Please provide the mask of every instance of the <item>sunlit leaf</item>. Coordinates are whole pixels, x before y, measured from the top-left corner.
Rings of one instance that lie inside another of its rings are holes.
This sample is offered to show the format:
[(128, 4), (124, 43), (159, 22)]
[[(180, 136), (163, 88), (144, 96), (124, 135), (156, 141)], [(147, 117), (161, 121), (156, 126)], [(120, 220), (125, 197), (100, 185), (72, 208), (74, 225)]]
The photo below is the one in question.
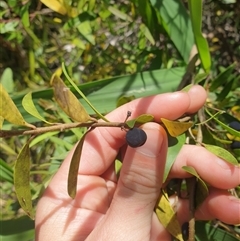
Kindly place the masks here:
[(72, 119), (79, 122), (84, 122), (89, 121), (90, 117), (84, 108), (76, 97), (64, 83), (61, 78), (56, 75), (54, 75), (54, 76), (51, 83), (53, 87), (54, 95), (55, 99), (64, 112)]
[(140, 29), (144, 35), (150, 42), (152, 45), (155, 45), (155, 41), (151, 33), (148, 28), (145, 24), (141, 24), (140, 27)]
[(30, 161), (30, 157), (29, 140), (24, 146), (20, 152), (17, 158), (14, 169), (14, 183), (16, 195), (20, 205), (30, 218), (33, 218), (33, 214), (32, 199), (30, 185), (30, 167), (31, 163)]
[(209, 76), (209, 73), (201, 73), (197, 74), (194, 78), (194, 83), (197, 84), (204, 80), (205, 79)]
[(186, 86), (182, 89), (180, 90), (183, 92), (188, 92), (191, 88), (193, 85), (194, 84), (190, 84)]
[(70, 197), (74, 199), (76, 194), (77, 184), (77, 180), (79, 168), (81, 156), (83, 145), (85, 137), (91, 130), (90, 128), (82, 137), (81, 139), (76, 146), (76, 147), (73, 154), (70, 165), (68, 177), (68, 193)]
[(193, 122), (184, 122), (172, 121), (162, 118), (161, 119), (161, 120), (169, 133), (171, 136), (176, 137), (187, 131), (193, 124)]
[(177, 218), (177, 214), (173, 209), (171, 205), (167, 196), (167, 193), (163, 193), (155, 209), (156, 214), (158, 218), (161, 223), (167, 230), (172, 235), (177, 239), (180, 241), (184, 241), (182, 236), (181, 227), (179, 223)]
[[(189, 58), (192, 47), (194, 44), (194, 37), (192, 29), (192, 25), (187, 8), (184, 6), (182, 1), (177, 1), (157, 0), (150, 0), (157, 13), (160, 15), (159, 19), (161, 19), (161, 24), (165, 29), (171, 39), (186, 63), (189, 61)], [(143, 2), (148, 2), (146, 1), (140, 1)]]
[(229, 152), (227, 150), (217, 146), (211, 145), (203, 144), (206, 149), (214, 154), (227, 162), (232, 164), (234, 165), (238, 165), (238, 162), (236, 158)]
[(111, 13), (123, 20), (126, 21), (132, 22), (133, 21), (131, 17), (125, 13), (114, 7), (110, 6), (109, 5), (108, 9)]
[(208, 188), (204, 181), (201, 178), (193, 167), (189, 166), (183, 166), (182, 169), (191, 174), (197, 178), (197, 182), (195, 188), (195, 196), (194, 194), (195, 199), (194, 201), (195, 205), (195, 209), (200, 205), (201, 205), (204, 200), (205, 200), (208, 195)]
[(64, 4), (64, 1), (62, 0), (50, 0), (52, 1), (46, 0), (40, 0), (42, 3), (46, 5), (46, 6), (54, 11), (63, 15), (67, 14), (67, 9)]
[(46, 121), (44, 117), (40, 115), (40, 114), (36, 108), (33, 102), (32, 98), (32, 94), (30, 91), (29, 93), (25, 95), (22, 101), (22, 104), (25, 110), (30, 114), (46, 123), (51, 124), (50, 122)]
[(126, 124), (127, 124), (129, 128), (133, 128), (136, 125), (140, 125), (148, 122), (153, 121), (154, 117), (153, 115), (147, 114), (143, 114), (134, 119), (127, 121)]
[(167, 158), (165, 166), (163, 182), (165, 182), (167, 178), (173, 164), (182, 147), (185, 143), (185, 139), (186, 140), (185, 134), (183, 134), (176, 137), (171, 137), (173, 136), (168, 135), (168, 143)]
[(78, 25), (77, 28), (80, 33), (83, 37), (93, 45), (95, 45), (95, 37), (92, 32), (92, 29), (90, 21), (87, 21), (87, 20), (83, 22)]
[(135, 96), (133, 95), (129, 96), (123, 96), (119, 97), (119, 100), (118, 98), (116, 106), (118, 107), (123, 105), (135, 99)]
[(194, 35), (196, 44), (201, 62), (204, 69), (207, 74), (210, 70), (211, 66), (211, 57), (207, 40), (206, 39), (202, 34), (202, 0), (188, 0), (189, 8), (190, 15), (192, 24), (192, 28)]
[(0, 96), (1, 100), (0, 109), (0, 114), (3, 119), (5, 119), (11, 123), (17, 125), (21, 125), (26, 126), (31, 128), (35, 128), (36, 127), (26, 122), (23, 118), (21, 114), (15, 105), (11, 98), (5, 90), (1, 84), (0, 85)]
[(13, 77), (13, 73), (11, 68), (7, 68), (3, 71), (0, 81), (4, 88), (8, 93), (12, 93), (14, 90), (14, 84)]

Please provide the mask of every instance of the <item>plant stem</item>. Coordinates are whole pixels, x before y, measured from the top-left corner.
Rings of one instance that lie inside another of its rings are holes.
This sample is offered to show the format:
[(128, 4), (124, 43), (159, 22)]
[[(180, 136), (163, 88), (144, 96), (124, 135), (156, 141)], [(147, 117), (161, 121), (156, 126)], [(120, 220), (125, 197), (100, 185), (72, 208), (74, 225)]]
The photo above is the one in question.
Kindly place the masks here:
[(37, 135), (48, 132), (57, 131), (63, 131), (69, 129), (80, 127), (89, 127), (93, 128), (98, 127), (113, 127), (128, 128), (126, 124), (122, 122), (86, 122), (82, 123), (63, 123), (57, 124), (53, 126), (41, 127), (31, 130), (0, 130), (0, 137), (4, 137), (3, 138), (21, 135)]

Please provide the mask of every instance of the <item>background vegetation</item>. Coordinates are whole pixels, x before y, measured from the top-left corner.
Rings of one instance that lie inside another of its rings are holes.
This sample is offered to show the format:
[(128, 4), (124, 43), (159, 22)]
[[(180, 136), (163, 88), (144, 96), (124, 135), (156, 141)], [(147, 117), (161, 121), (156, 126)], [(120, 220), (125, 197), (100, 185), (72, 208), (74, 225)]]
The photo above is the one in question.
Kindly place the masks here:
[[(63, 114), (52, 99), (53, 95), (50, 84), (51, 75), (65, 62), (68, 73), (94, 106), (103, 114), (134, 98), (181, 89), (192, 82), (202, 84), (209, 93), (208, 106), (214, 108), (211, 114), (221, 113), (203, 125), (203, 143), (219, 146), (230, 151), (240, 161), (240, 148), (233, 148), (233, 143), (239, 142), (239, 135), (233, 134), (226, 126), (232, 121), (240, 121), (240, 44), (240, 5), (235, 1), (225, 0), (203, 1), (127, 0), (116, 1), (104, 0), (75, 0), (29, 1), (7, 0), (0, 2), (0, 65), (1, 83), (8, 92), (26, 121), (39, 127), (45, 124), (27, 113), (22, 106), (22, 97), (31, 91), (33, 100), (39, 112), (50, 122), (70, 122), (69, 118)], [(32, 220), (27, 217), (20, 207), (14, 191), (13, 169), (18, 154), (27, 140), (26, 135), (1, 139), (0, 158), (1, 204), (0, 237), (4, 240), (34, 240), (34, 225)], [(31, 143), (31, 185), (33, 202), (36, 202), (52, 176), (74, 143), (81, 138), (85, 129), (74, 129), (63, 132), (53, 132), (40, 135)], [(238, 240), (240, 232), (238, 226), (230, 226), (214, 220), (218, 227), (213, 229), (212, 223), (198, 223), (195, 231), (201, 230), (201, 235), (197, 236), (197, 240)], [(5, 121), (1, 124), (3, 130), (19, 129), (19, 127)], [(232, 190), (234, 195), (240, 196), (239, 186)], [(90, 114), (95, 114), (83, 101), (81, 102)], [(211, 116), (205, 112), (205, 121)], [(194, 57), (198, 52), (198, 58)]]

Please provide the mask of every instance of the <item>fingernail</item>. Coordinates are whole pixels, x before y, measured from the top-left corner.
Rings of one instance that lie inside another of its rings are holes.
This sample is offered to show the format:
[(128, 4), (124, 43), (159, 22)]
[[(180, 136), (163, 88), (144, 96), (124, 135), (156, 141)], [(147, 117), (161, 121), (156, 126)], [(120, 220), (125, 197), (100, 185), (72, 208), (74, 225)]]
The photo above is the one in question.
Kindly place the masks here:
[[(159, 129), (157, 128), (152, 128), (146, 127), (148, 128), (144, 128), (144, 132), (145, 131), (147, 135), (147, 139), (145, 144), (143, 146), (139, 147), (138, 147), (136, 151), (149, 157), (154, 157), (158, 156), (160, 152), (163, 139), (162, 135), (161, 134)], [(158, 136), (157, 134), (156, 136), (156, 132), (159, 132)]]

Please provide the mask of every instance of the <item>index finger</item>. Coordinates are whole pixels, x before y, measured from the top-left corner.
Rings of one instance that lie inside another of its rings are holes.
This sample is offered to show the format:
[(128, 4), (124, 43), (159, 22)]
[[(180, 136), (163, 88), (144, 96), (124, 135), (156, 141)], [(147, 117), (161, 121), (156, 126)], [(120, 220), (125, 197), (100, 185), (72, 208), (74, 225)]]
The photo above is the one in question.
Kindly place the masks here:
[[(200, 86), (194, 86), (187, 92), (180, 92), (168, 93), (137, 99), (118, 108), (106, 116), (110, 121), (117, 122), (115, 121), (123, 122), (126, 117), (127, 111), (132, 112), (131, 118), (134, 118), (142, 114), (149, 114), (153, 115), (156, 122), (160, 122), (160, 118), (166, 118), (172, 120), (176, 119), (187, 113), (193, 113), (203, 106), (206, 99), (206, 91)], [(84, 143), (80, 166), (79, 174), (96, 175), (100, 175), (106, 171), (115, 159), (120, 149), (125, 143), (125, 134), (127, 133), (120, 128), (104, 127), (100, 127), (87, 134)], [(69, 167), (70, 157), (65, 160), (61, 168), (67, 171)]]

